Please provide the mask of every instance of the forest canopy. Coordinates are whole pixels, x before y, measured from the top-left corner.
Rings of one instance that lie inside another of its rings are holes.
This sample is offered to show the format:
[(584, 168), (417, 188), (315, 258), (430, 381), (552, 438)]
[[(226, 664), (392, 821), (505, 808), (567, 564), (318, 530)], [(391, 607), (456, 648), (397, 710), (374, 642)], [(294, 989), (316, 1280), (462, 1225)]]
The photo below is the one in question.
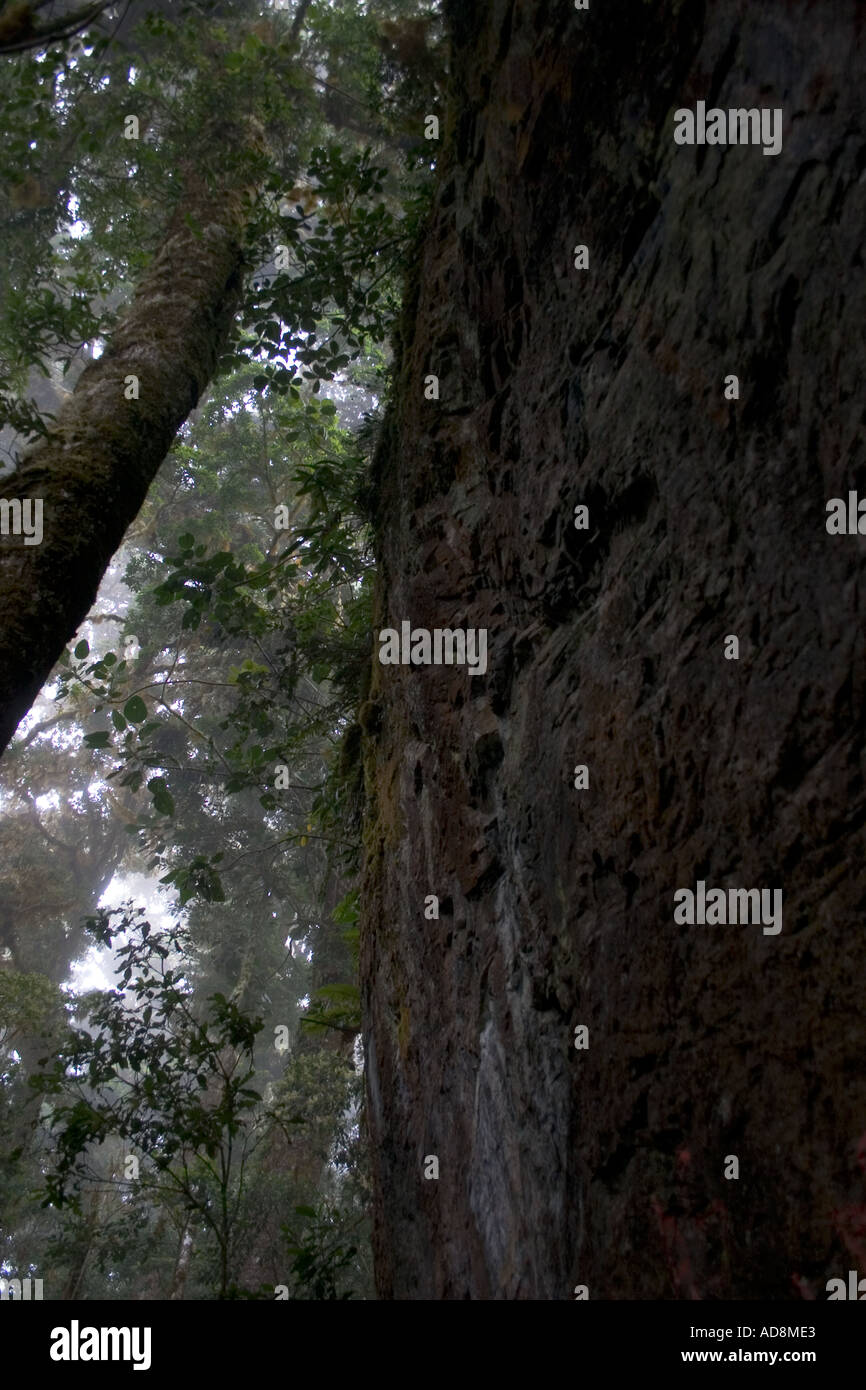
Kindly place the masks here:
[[(43, 1277), (46, 1299), (370, 1298), (369, 1193), (361, 1102), (356, 930), (363, 788), (358, 717), (368, 687), (372, 624), (371, 463), (391, 385), (403, 282), (430, 198), (445, 60), (438, 12), (412, 3), (226, 3), (0, 5), (0, 222), (0, 511), (2, 765), (0, 827), (4, 876), (0, 916), (0, 1274)], [(20, 524), (39, 514), (43, 535), (30, 547)]]

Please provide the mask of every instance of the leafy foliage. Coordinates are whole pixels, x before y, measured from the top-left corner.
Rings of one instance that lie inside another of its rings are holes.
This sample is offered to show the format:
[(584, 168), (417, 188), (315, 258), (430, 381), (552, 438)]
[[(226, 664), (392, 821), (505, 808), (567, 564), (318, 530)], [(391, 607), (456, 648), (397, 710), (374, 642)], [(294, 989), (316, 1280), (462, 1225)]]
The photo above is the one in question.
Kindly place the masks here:
[(74, 1028), (49, 1067), (30, 1078), (34, 1090), (51, 1103), (51, 1127), (56, 1137), (55, 1171), (46, 1180), (46, 1203), (78, 1202), (78, 1186), (87, 1173), (88, 1150), (113, 1134), (130, 1143), (150, 1164), (153, 1182), (210, 1226), (221, 1250), (221, 1297), (226, 1295), (233, 1223), (230, 1191), (242, 1177), (251, 1140), (261, 1120), (258, 1110), (262, 1097), (252, 1086), (254, 1043), (262, 1025), (219, 992), (209, 997), (206, 1010), (196, 1006), (182, 967), (183, 941), (180, 932), (153, 934), (149, 922), (133, 911), (101, 912), (87, 924), (99, 942), (110, 947), (120, 932), (127, 940), (115, 949), (122, 989), (89, 996), (87, 1026)]
[[(367, 520), (371, 469), (405, 262), (426, 209), (434, 152), (421, 138), (422, 116), (439, 98), (438, 19), (407, 0), (305, 6), (302, 32), (292, 34), (293, 17), (246, 0), (191, 5), (156, 6), (138, 31), (89, 29), (86, 41), (23, 52), (0, 63), (0, 94), (10, 129), (0, 151), (0, 424), (8, 457), (47, 429), (84, 366), (98, 353), (159, 246), (190, 178), (204, 179), (234, 159), (257, 190), (248, 209), (245, 288), (230, 343), (208, 396), (178, 438), (91, 616), (56, 671), (52, 686), (3, 762), (0, 839), (9, 881), (0, 904), (0, 1028), (7, 1055), (0, 1077), (0, 1114), (8, 1140), (0, 1160), (3, 1258), (45, 1258), (65, 1273), (63, 1297), (259, 1296), (263, 1287), (288, 1284), (293, 1298), (341, 1298), (369, 1291), (368, 1194), (359, 1109), (356, 872), (362, 790), (355, 716), (369, 679), (373, 571)], [(134, 882), (148, 909), (95, 907)], [(80, 971), (116, 978), (109, 990), (85, 991)], [(31, 1193), (47, 1173), (46, 1205), (34, 1207)], [(124, 138), (128, 113), (138, 117), (138, 139)], [(170, 895), (176, 925), (158, 925)], [(129, 1157), (140, 1160), (140, 1178), (125, 1176)]]
[(287, 1250), (292, 1259), (291, 1268), (293, 1288), (290, 1296), (296, 1299), (335, 1300), (345, 1301), (352, 1296), (350, 1289), (341, 1289), (342, 1277), (352, 1266), (358, 1248), (345, 1240), (346, 1223), (341, 1213), (326, 1204), (317, 1207), (299, 1206), (295, 1208), (295, 1222), (286, 1224), (283, 1228), (287, 1242)]
[(46, 1036), (46, 1031), (59, 1013), (60, 999), (57, 988), (41, 974), (8, 970), (0, 972), (0, 1052), (8, 1052), (23, 1036)]

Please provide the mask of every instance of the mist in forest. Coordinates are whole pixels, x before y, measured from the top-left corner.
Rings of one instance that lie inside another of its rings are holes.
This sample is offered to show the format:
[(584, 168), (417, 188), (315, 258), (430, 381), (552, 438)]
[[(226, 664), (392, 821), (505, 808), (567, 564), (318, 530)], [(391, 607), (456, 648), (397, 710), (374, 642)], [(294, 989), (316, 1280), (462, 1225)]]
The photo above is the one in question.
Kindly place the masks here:
[[(0, 456), (9, 496), (44, 449), (56, 450), (69, 414), (94, 373), (109, 371), (125, 331), (144, 368), (127, 371), (92, 439), (126, 411), (132, 432), (119, 449), (121, 489), (135, 474), (138, 439), (156, 452), (128, 502), (101, 486), (99, 457), (86, 453), (97, 501), (90, 516), (60, 515), (48, 498), (45, 555), (65, 526), (81, 533), (48, 582), (64, 595), (81, 582), (74, 636), (60, 635), (3, 757), (0, 787), (0, 1125), (0, 1275), (41, 1277), (43, 1299), (371, 1298), (369, 1185), (362, 1120), (357, 963), (358, 775), (351, 731), (368, 660), (372, 556), (363, 493), (388, 387), (391, 327), (433, 163), (416, 136), (406, 35), (424, 39), (416, 56), (434, 66), (433, 14), (410, 5), (228, 4), (0, 5), (0, 91), (5, 118), (0, 173)], [(220, 236), (229, 236), (237, 267), (207, 323), (173, 324), (160, 343), (151, 342), (178, 277), (147, 281), (148, 269), (182, 255), (186, 266)], [(148, 412), (196, 354), (213, 362), (166, 430), (164, 460)], [(79, 571), (88, 527), (118, 535), (92, 597)], [(241, 221), (219, 225), (232, 185), (244, 189)]]

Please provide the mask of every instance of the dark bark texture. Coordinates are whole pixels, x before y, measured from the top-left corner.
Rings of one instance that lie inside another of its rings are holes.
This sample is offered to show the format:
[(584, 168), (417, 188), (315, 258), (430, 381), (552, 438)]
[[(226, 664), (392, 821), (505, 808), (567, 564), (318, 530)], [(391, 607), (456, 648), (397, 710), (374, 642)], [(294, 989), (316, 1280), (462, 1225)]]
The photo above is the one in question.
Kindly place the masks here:
[[(225, 127), (224, 177), (210, 181), (190, 167), (185, 172), (185, 194), (167, 229), (165, 240), (102, 356), (84, 369), (49, 435), (25, 453), (16, 470), (0, 481), (0, 499), (42, 499), (44, 536), (40, 544), (26, 546), (22, 536), (0, 536), (0, 752), (5, 747), (92, 605), (104, 572), (140, 508), (177, 431), (208, 384), (227, 341), (242, 284), (242, 241), (249, 205), (244, 182), (250, 171), (231, 149), (243, 146), (244, 133)], [(126, 399), (128, 377), (138, 377), (138, 399)]]
[[(368, 797), (362, 963), (379, 1293), (384, 1298), (567, 1300), (584, 1283), (591, 1299), (825, 1298), (825, 1280), (866, 1264), (866, 1077), (864, 1073), (864, 538), (826, 534), (826, 500), (866, 487), (864, 448), (864, 5), (796, 0), (610, 4), (491, 0), (450, 6), (454, 85), (435, 200), (407, 309), (397, 395), (378, 455), (381, 582), (377, 627), (487, 627), (491, 653), (484, 678), (455, 667), (375, 665), (370, 703), (364, 708)], [(783, 152), (674, 145), (674, 110), (696, 104), (784, 109)], [(708, 887), (783, 888), (782, 934), (765, 936), (760, 925), (675, 926), (673, 893), (701, 879)], [(724, 400), (726, 374), (740, 376), (741, 400)], [(424, 1181), (423, 1157), (439, 1156), (440, 1180)], [(590, 532), (574, 529), (575, 505), (590, 507)], [(425, 374), (440, 376), (440, 400), (424, 399)], [(589, 765), (590, 789), (574, 790), (574, 765)], [(439, 920), (424, 920), (426, 894), (440, 897)], [(740, 660), (723, 658), (726, 635), (739, 636)], [(576, 1024), (589, 1026), (589, 1050), (573, 1048)], [(576, 244), (589, 246), (590, 269), (574, 269)], [(739, 1157), (739, 1180), (724, 1178), (727, 1155)]]

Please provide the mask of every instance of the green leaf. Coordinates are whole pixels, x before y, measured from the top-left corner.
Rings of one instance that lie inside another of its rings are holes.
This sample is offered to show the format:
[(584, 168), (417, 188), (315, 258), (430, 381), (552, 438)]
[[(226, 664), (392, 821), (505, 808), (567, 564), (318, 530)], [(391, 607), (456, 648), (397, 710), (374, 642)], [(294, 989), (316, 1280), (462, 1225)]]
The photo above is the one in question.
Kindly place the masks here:
[(175, 809), (175, 803), (167, 788), (167, 784), (163, 778), (153, 778), (147, 783), (148, 789), (152, 793), (154, 808), (162, 815), (173, 816)]
[(106, 730), (86, 735), (83, 740), (84, 744), (93, 749), (98, 749), (110, 747), (111, 741), (110, 735)]
[(143, 699), (139, 696), (135, 695), (126, 702), (123, 712), (127, 720), (132, 723), (137, 724), (144, 722), (147, 718), (147, 708)]
[(81, 660), (88, 656), (90, 649), (88, 641), (82, 638), (76, 645), (74, 649), (74, 655), (77, 659)]
[(358, 890), (350, 890), (336, 906), (331, 914), (333, 922), (338, 925), (352, 925), (358, 921), (360, 906), (360, 895)]

